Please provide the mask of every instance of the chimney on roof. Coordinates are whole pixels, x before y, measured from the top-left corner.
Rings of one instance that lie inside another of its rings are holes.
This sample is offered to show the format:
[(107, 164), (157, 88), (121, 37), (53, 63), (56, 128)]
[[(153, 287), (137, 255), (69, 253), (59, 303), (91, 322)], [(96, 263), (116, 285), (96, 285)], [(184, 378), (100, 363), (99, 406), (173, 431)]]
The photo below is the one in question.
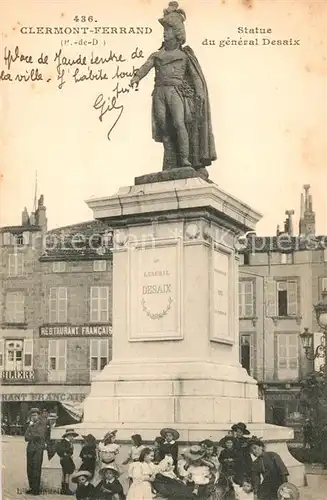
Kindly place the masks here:
[(30, 224), (30, 220), (28, 212), (26, 206), (22, 212), (21, 222), (22, 220), (22, 226), (28, 226)]
[(47, 225), (46, 208), (44, 205), (44, 197), (45, 196), (41, 195), (38, 201), (37, 210), (36, 208), (35, 217), (35, 224), (41, 228), (43, 232), (47, 232)]
[(313, 203), (312, 196), (309, 192), (310, 188), (310, 184), (305, 184), (302, 189), (306, 192), (301, 194), (301, 215), (299, 223), (299, 232), (301, 236), (315, 235), (315, 213), (313, 210)]
[(285, 214), (289, 217), (286, 219), (285, 232), (291, 236), (293, 236), (293, 221), (292, 217), (294, 214), (295, 213), (294, 210), (287, 210), (286, 209)]

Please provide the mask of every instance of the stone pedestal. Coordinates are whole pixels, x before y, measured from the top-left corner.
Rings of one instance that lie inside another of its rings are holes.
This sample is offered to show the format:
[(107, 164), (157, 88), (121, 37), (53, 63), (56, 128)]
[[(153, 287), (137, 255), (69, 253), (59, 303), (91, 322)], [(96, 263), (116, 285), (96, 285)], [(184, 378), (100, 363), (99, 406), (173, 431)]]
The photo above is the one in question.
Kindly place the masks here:
[[(107, 221), (113, 232), (113, 359), (92, 383), (91, 390), (84, 403), (84, 421), (79, 432), (90, 432), (100, 438), (109, 427), (119, 429), (118, 439), (128, 439), (134, 432), (140, 432), (145, 440), (152, 440), (163, 426), (176, 427), (180, 432), (182, 441), (195, 442), (208, 437), (217, 439), (225, 434), (233, 422), (245, 421), (253, 433), (269, 442), (284, 446), (286, 455), (286, 440), (293, 438), (291, 430), (265, 424), (264, 401), (258, 399), (257, 383), (239, 364), (238, 297), (238, 259), (235, 249), (238, 234), (254, 229), (261, 216), (251, 208), (223, 191), (216, 185), (197, 177), (142, 184), (120, 189), (116, 195), (87, 201), (97, 219)], [(288, 455), (286, 462), (297, 471), (297, 485), (303, 469)]]

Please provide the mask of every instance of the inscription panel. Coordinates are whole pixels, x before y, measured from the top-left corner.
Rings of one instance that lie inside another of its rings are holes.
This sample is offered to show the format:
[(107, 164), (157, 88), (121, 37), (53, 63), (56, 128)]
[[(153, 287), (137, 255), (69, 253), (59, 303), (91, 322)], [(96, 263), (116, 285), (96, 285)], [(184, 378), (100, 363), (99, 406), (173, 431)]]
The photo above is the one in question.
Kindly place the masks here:
[(148, 244), (135, 244), (129, 248), (129, 309), (128, 328), (130, 341), (159, 340), (177, 340), (182, 338), (181, 317), (181, 284), (182, 280), (181, 263), (181, 254), (182, 248), (180, 240), (157, 240)]
[(217, 249), (213, 246), (212, 251), (211, 282), (211, 340), (219, 342), (230, 343), (234, 343), (234, 330), (232, 318), (233, 314), (233, 295), (235, 288), (233, 285), (233, 279), (232, 256), (230, 252)]

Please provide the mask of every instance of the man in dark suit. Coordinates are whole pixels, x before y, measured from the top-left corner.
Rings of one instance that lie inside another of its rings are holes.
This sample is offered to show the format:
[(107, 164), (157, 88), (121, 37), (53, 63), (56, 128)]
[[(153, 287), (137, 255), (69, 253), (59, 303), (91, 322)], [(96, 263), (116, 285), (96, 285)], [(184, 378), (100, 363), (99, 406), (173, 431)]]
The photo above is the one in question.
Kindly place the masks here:
[(41, 472), (43, 459), (43, 453), (45, 448), (46, 426), (44, 422), (40, 417), (40, 412), (38, 408), (32, 408), (29, 417), (30, 418), (28, 426), (25, 433), (25, 440), (27, 443), (27, 474), (30, 489), (25, 493), (33, 495), (39, 495), (40, 493)]

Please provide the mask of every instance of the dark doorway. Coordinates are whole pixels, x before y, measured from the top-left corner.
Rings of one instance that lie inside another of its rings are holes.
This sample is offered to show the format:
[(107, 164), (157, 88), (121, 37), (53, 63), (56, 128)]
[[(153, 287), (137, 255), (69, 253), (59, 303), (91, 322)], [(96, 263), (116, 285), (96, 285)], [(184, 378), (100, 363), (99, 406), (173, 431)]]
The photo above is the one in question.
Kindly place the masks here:
[(285, 408), (283, 407), (275, 406), (277, 407), (273, 407), (273, 424), (276, 425), (280, 426), (284, 426), (286, 421), (286, 415)]

